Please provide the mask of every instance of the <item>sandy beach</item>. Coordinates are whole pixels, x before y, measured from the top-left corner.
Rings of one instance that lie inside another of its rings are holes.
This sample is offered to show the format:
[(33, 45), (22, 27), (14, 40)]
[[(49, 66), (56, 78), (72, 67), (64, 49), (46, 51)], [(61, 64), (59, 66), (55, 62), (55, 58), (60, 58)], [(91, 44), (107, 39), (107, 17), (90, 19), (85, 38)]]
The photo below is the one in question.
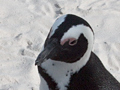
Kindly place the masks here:
[(74, 14), (79, 16), (83, 18), (91, 25), (93, 29), (95, 34), (95, 38), (93, 50), (101, 60), (104, 65), (109, 72), (120, 82), (120, 0), (65, 0), (0, 0), (0, 90), (39, 90), (40, 78), (37, 70), (37, 66), (35, 66), (35, 61), (37, 56), (40, 52), (43, 44), (52, 25), (56, 19), (58, 17), (62, 15), (69, 14)]

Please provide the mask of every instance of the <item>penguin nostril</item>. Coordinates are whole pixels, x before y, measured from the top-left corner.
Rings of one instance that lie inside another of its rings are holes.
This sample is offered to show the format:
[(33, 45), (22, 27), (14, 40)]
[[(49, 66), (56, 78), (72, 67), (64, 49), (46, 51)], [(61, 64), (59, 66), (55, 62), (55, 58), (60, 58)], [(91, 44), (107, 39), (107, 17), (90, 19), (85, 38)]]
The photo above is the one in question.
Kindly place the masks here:
[(69, 45), (71, 46), (75, 46), (73, 45), (77, 44), (77, 40), (71, 40), (70, 42), (69, 40)]

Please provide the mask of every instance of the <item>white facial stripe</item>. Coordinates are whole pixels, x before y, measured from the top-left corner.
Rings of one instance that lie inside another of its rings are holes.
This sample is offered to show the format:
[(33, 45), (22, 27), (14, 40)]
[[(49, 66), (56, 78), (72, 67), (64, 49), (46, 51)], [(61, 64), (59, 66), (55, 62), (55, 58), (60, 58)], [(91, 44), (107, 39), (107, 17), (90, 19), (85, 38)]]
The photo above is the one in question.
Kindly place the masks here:
[(65, 32), (62, 38), (61, 37), (61, 42), (68, 38), (73, 38), (78, 39), (81, 33), (82, 34), (83, 33), (86, 38), (87, 39), (89, 43), (93, 43), (93, 33), (89, 27), (85, 26), (82, 24), (83, 25), (79, 25), (71, 27), (66, 33)]
[(67, 15), (63, 15), (63, 16), (57, 19), (54, 23), (52, 27), (52, 30), (51, 30), (49, 38), (55, 33), (55, 31), (58, 27), (59, 26), (64, 22)]

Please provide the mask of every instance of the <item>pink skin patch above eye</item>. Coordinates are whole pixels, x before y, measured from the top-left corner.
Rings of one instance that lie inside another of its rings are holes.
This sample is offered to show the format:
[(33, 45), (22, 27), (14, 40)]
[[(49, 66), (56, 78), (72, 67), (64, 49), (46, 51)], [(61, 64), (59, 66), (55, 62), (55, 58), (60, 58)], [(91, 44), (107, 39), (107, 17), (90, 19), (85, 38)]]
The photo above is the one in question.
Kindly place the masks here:
[[(59, 43), (63, 46), (67, 41), (69, 41), (69, 45), (72, 46), (73, 46), (77, 43), (77, 39), (75, 38), (68, 38), (63, 40)], [(73, 43), (71, 42), (76, 41)]]

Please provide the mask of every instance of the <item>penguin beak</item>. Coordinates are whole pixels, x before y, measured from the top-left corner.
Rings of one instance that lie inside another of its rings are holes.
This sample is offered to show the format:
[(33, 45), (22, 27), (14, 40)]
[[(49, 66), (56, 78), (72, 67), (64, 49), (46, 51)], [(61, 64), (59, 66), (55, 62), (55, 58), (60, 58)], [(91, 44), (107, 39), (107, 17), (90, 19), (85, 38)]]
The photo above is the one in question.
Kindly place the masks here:
[(35, 62), (35, 65), (41, 66), (41, 64), (50, 58), (54, 56), (57, 51), (57, 41), (58, 40), (54, 39), (48, 44), (47, 44), (43, 50), (38, 56)]

